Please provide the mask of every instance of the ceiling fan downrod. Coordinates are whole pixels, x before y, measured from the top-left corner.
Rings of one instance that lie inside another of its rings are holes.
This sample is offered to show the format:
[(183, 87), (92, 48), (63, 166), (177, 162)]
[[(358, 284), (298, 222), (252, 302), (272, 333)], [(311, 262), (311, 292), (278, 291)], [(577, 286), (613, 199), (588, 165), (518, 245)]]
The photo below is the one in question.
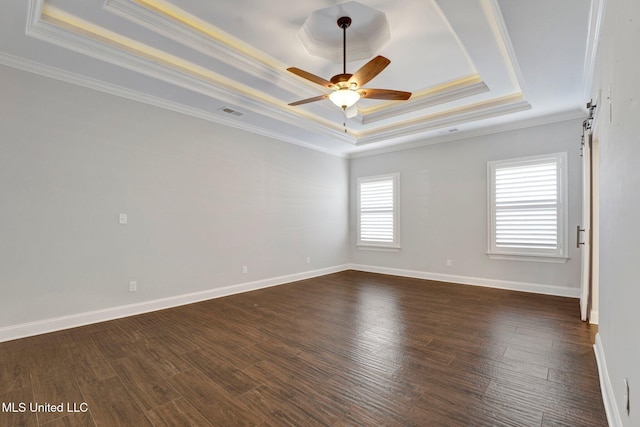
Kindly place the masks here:
[(337, 20), (337, 24), (339, 28), (342, 28), (343, 32), (343, 74), (346, 74), (346, 29), (349, 28), (352, 22), (352, 21), (350, 17), (343, 16), (345, 17), (341, 17)]

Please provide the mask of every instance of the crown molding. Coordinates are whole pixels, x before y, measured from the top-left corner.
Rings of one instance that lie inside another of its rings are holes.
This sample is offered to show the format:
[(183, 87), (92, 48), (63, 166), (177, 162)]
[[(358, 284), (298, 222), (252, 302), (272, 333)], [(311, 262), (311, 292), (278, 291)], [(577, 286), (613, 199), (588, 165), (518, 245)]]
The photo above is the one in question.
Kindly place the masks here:
[(20, 58), (0, 51), (0, 64), (45, 77), (50, 78), (138, 102), (201, 119), (242, 130), (323, 153), (342, 158), (348, 157), (345, 153), (332, 150), (294, 138), (249, 124), (227, 116), (198, 109), (139, 92), (113, 84), (105, 82), (74, 73)]
[(121, 17), (191, 49), (246, 73), (255, 78), (267, 81), (283, 90), (291, 91), (293, 87), (295, 92), (299, 94), (317, 95), (317, 86), (302, 80), (285, 71), (287, 66), (246, 44), (240, 40), (181, 10), (177, 9), (172, 13), (153, 7), (154, 2), (146, 0), (136, 2), (129, 0), (107, 0), (102, 8), (106, 11)]
[[(215, 27), (184, 11), (173, 6), (159, 7), (166, 3), (156, 0), (107, 0), (104, 5), (104, 9), (209, 57), (246, 72), (255, 77), (266, 81), (284, 91), (302, 93), (301, 97), (318, 95), (318, 86), (284, 71), (285, 65)], [(478, 75), (469, 76), (415, 93), (407, 103), (386, 102), (370, 107), (358, 110), (356, 121), (364, 125), (431, 107), (489, 91), (487, 86)], [(502, 22), (501, 38), (508, 38), (503, 44), (511, 46), (497, 3), (494, 7), (498, 16), (495, 21)], [(311, 35), (304, 25), (299, 35), (303, 34), (311, 41)], [(327, 109), (334, 107), (329, 104), (323, 104)], [(511, 63), (515, 62), (515, 55), (511, 55)], [(295, 112), (302, 113), (303, 109), (296, 109)], [(353, 143), (352, 139), (344, 142)], [(306, 116), (309, 120), (314, 118)]]
[[(106, 0), (103, 9), (111, 13), (143, 27), (157, 34), (238, 70), (294, 96), (301, 99), (321, 95), (318, 85), (286, 71), (288, 66), (269, 56), (214, 26), (174, 6), (168, 11), (155, 6), (161, 4), (156, 0)], [(331, 103), (320, 103), (320, 107), (327, 111), (335, 108)], [(296, 108), (292, 112), (308, 118), (304, 109)], [(351, 139), (344, 142), (354, 143)]]
[(31, 0), (28, 2), (27, 17), (27, 32), (29, 27), (35, 24), (39, 20), (42, 13), (43, 3), (44, 5), (44, 0)]
[[(27, 35), (62, 47), (95, 58), (200, 94), (227, 103), (238, 105), (257, 114), (354, 145), (357, 139), (345, 133), (339, 123), (327, 120), (301, 110), (297, 110), (265, 94), (259, 93), (207, 69), (169, 55), (125, 37), (116, 35), (107, 30), (81, 20), (52, 7), (48, 6), (41, 9), (39, 16), (34, 16), (27, 26)], [(41, 4), (43, 0), (32, 0)]]
[(521, 94), (517, 93), (512, 95), (480, 102), (470, 105), (425, 116), (415, 119), (398, 123), (359, 134), (357, 146), (387, 140), (444, 127), (454, 124), (470, 122), (526, 110), (531, 108), (530, 104), (522, 98)]
[[(360, 132), (357, 145), (362, 145), (431, 130), (455, 124), (475, 121), (531, 109), (531, 105), (526, 100), (526, 85), (497, 0), (485, 0), (483, 4), (493, 30), (496, 42), (499, 46), (509, 73), (520, 89), (512, 95), (491, 98), (478, 103), (419, 117), (399, 123)], [(401, 104), (387, 103), (359, 111), (358, 118), (362, 124), (367, 124), (438, 105), (482, 93), (489, 92), (489, 88), (479, 76), (476, 74), (450, 84), (420, 92), (414, 96), (416, 100)]]
[(146, 104), (253, 133), (338, 157), (351, 159), (365, 157), (421, 147), (446, 142), (458, 141), (482, 136), (577, 119), (584, 120), (586, 113), (580, 110), (570, 110), (553, 114), (526, 119), (444, 136), (429, 138), (424, 138), (419, 141), (404, 143), (381, 148), (373, 148), (362, 151), (347, 153), (336, 151), (277, 133), (224, 116), (197, 109), (115, 85), (81, 75), (31, 61), (2, 52), (0, 52), (0, 64), (49, 78), (57, 80)]
[[(50, 6), (40, 9), (41, 16), (34, 16), (27, 30), (28, 35), (60, 45), (65, 48), (93, 57), (224, 102), (240, 106), (259, 115), (283, 122), (354, 145), (370, 143), (428, 130), (463, 120), (474, 120), (521, 110), (530, 105), (507, 109), (503, 106), (494, 108), (476, 104), (472, 106), (426, 116), (394, 125), (365, 131), (344, 132), (338, 123), (324, 119), (300, 109), (284, 106), (280, 101), (231, 80), (212, 71), (155, 49), (82, 20)], [(482, 90), (484, 85), (474, 78), (456, 85), (444, 85), (445, 93), (439, 94), (446, 99), (446, 92), (450, 92), (450, 98), (465, 92), (464, 86), (468, 84), (468, 90)], [(502, 103), (502, 98), (489, 101), (490, 105)], [(470, 110), (483, 109), (483, 113), (468, 114)], [(429, 98), (425, 97), (422, 102), (429, 103)]]
[(501, 43), (504, 50), (503, 54), (505, 55), (508, 60), (507, 63), (511, 65), (511, 71), (515, 79), (517, 80), (520, 91), (526, 99), (528, 93), (523, 75), (518, 62), (509, 34), (504, 18), (497, 0), (486, 0), (490, 11), (490, 15), (493, 17), (496, 28), (499, 35), (496, 39)]
[(478, 94), (488, 92), (489, 90), (485, 83), (481, 80), (479, 76), (475, 75), (466, 78), (460, 79), (450, 83), (446, 83), (435, 87), (427, 89), (413, 95), (408, 101), (400, 103), (396, 102), (395, 103), (389, 102), (365, 109), (359, 110), (361, 117), (361, 123), (367, 124), (419, 110), (424, 109)]
[(504, 123), (495, 125), (438, 137), (424, 138), (419, 141), (411, 142), (380, 148), (365, 149), (364, 151), (353, 152), (348, 154), (348, 158), (352, 159), (366, 157), (422, 147), (447, 142), (458, 141), (522, 129), (573, 120), (583, 120), (587, 114), (583, 111), (579, 110), (567, 110), (562, 112)]
[(588, 33), (583, 76), (583, 99), (587, 100), (591, 97), (594, 74), (595, 74), (597, 56), (600, 37), (600, 32), (604, 21), (604, 17), (606, 9), (606, 0), (592, 0), (590, 13)]
[[(422, 145), (468, 137), (463, 131), (443, 138), (424, 136), (433, 130), (495, 117), (530, 109), (522, 76), (497, 0), (482, 0), (482, 9), (504, 62), (501, 74), (522, 89), (510, 95), (496, 97), (480, 76), (476, 74), (419, 91), (406, 103), (382, 102), (362, 109), (347, 133), (337, 112), (326, 113), (333, 106), (327, 102), (312, 108), (289, 107), (280, 99), (288, 93), (297, 92), (313, 96), (318, 93), (318, 86), (285, 71), (285, 65), (238, 39), (163, 0), (104, 0), (101, 5), (106, 12), (151, 31), (177, 44), (170, 45), (178, 51), (183, 46), (198, 53), (197, 58), (207, 57), (202, 64), (215, 62), (223, 65), (226, 71), (219, 73), (183, 58), (179, 52), (173, 55), (77, 17), (56, 7), (57, 3), (44, 0), (28, 0), (28, 19), (26, 32), (28, 36), (134, 72), (137, 78), (147, 77), (206, 97), (220, 105), (200, 108), (181, 98), (183, 103), (166, 99), (159, 91), (143, 93), (127, 88), (136, 86), (120, 80), (112, 84), (34, 63), (17, 65), (18, 59), (2, 53), (1, 63), (112, 94), (262, 135), (341, 157), (360, 154), (359, 147), (378, 142), (385, 142), (383, 150), (396, 151), (415, 144)], [(598, 35), (606, 0), (593, 0), (592, 14), (599, 14), (592, 22), (594, 33), (590, 60), (595, 61)], [(262, 124), (247, 124), (245, 118), (221, 116), (218, 107), (225, 104), (252, 113)], [(232, 73), (237, 69), (242, 78), (250, 77), (268, 83), (276, 96), (240, 82)], [(485, 100), (434, 112), (449, 103), (486, 92)], [(323, 138), (345, 146), (338, 149), (327, 149), (321, 146)], [(301, 134), (312, 135), (316, 143), (310, 143), (291, 135)], [(393, 123), (388, 120), (404, 115), (405, 120)], [(283, 123), (296, 128), (285, 134)], [(477, 134), (495, 133), (502, 130), (488, 130)]]

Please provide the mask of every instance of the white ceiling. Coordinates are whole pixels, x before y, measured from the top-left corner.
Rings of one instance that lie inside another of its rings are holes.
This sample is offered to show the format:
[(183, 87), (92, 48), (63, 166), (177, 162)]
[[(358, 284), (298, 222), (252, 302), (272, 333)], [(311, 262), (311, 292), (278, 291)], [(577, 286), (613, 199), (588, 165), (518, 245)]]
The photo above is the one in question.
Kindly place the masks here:
[[(288, 66), (300, 68), (327, 79), (343, 71), (341, 63), (308, 54), (301, 40), (301, 28), (313, 10), (334, 7), (325, 13), (351, 16), (354, 41), (361, 32), (358, 26), (359, 5), (352, 2), (324, 0), (216, 0), (28, 0), (2, 2), (0, 9), (0, 63), (130, 98), (340, 155), (356, 155), (364, 151), (382, 151), (582, 116), (584, 111), (589, 28), (591, 2), (586, 0), (360, 0), (361, 4), (385, 14), (390, 36), (372, 56), (383, 55), (392, 63), (366, 86), (413, 92), (410, 101), (384, 101), (364, 99), (358, 103), (358, 115), (350, 120), (328, 100), (291, 107), (290, 102), (325, 94), (328, 90), (285, 71)], [(334, 24), (326, 27), (326, 35), (336, 41), (335, 51), (342, 52), (341, 30)], [(354, 72), (371, 58), (349, 62), (349, 44), (347, 48), (347, 72)], [(226, 107), (243, 114), (237, 115), (220, 111)]]

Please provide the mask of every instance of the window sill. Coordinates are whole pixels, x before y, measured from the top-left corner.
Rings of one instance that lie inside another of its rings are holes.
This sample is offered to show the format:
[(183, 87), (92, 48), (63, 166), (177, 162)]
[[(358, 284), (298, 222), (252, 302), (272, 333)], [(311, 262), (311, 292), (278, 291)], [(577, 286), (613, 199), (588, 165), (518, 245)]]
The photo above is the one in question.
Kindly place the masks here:
[(521, 261), (564, 264), (571, 258), (564, 256), (546, 255), (524, 254), (491, 253), (487, 253), (490, 259), (507, 260)]
[(400, 247), (398, 246), (378, 246), (374, 245), (358, 244), (357, 247), (358, 250), (372, 251), (387, 252), (400, 252)]

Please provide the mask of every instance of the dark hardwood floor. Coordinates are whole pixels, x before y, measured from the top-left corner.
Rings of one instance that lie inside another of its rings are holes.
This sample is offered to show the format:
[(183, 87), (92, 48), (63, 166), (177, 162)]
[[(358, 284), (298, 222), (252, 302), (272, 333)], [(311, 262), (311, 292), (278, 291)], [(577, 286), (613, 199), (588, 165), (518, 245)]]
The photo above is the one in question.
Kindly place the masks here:
[[(594, 328), (579, 320), (578, 300), (348, 271), (327, 276), (157, 312), (0, 344), (0, 426), (187, 426), (384, 426), (607, 426), (592, 347)], [(30, 404), (64, 404), (63, 412), (30, 412)], [(26, 412), (20, 412), (20, 403), (26, 404)], [(17, 412), (7, 411), (11, 402)]]

